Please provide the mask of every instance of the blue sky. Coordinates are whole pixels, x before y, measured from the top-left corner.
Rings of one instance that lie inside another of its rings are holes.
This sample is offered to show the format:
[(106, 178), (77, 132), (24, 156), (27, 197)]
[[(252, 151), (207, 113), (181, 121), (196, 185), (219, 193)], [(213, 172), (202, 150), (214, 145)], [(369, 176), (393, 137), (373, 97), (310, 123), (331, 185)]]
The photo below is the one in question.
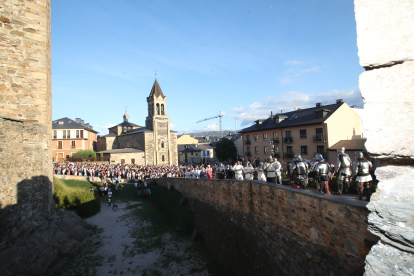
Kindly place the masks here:
[(219, 111), (224, 112), (223, 129), (234, 129), (236, 119), (238, 129), (248, 126), (254, 120), (267, 117), (271, 112), (290, 111), (296, 106), (302, 108), (314, 106), (316, 102), (330, 104), (340, 97), (350, 105), (364, 106), (358, 88), (358, 77), (364, 70), (359, 64), (356, 42), (356, 27), (353, 0), (290, 0), (224, 1), (178, 0), (174, 1), (90, 0), (52, 0), (52, 56), (53, 120), (64, 117), (75, 118), (75, 113), (103, 134), (108, 126), (120, 123), (126, 106), (131, 122), (144, 126), (147, 113), (146, 98), (149, 94), (155, 78), (154, 69), (164, 94), (167, 98), (167, 113), (170, 117), (173, 129), (182, 132), (218, 130), (218, 119), (195, 123), (199, 120), (217, 115)]

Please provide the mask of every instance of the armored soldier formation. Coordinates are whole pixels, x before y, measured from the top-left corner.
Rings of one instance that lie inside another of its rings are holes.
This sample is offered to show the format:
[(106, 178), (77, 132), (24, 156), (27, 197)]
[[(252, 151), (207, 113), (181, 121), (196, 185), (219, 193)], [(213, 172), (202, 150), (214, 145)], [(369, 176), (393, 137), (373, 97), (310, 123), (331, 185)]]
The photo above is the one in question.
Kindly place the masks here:
[[(333, 175), (337, 175), (337, 181), (338, 191), (334, 194), (339, 195), (348, 193), (351, 177), (357, 183), (358, 199), (362, 200), (364, 194), (368, 202), (371, 196), (371, 191), (369, 187), (369, 183), (372, 179), (369, 172), (372, 167), (372, 163), (364, 158), (363, 153), (359, 151), (355, 152), (356, 161), (352, 162), (348, 154), (345, 153), (345, 148), (338, 149), (337, 163), (333, 171), (327, 162), (326, 162), (321, 154), (315, 154), (314, 162), (310, 163), (300, 157), (298, 153), (290, 164), (288, 164), (287, 173), (291, 182), (292, 186), (308, 190), (308, 184), (310, 180), (314, 180), (316, 184), (316, 192), (331, 194), (329, 184), (329, 180), (331, 180)], [(249, 161), (245, 167), (241, 165), (240, 161), (233, 166), (220, 164), (216, 169), (216, 174), (219, 179), (253, 180), (254, 172), (257, 172), (257, 180), (270, 182), (278, 184), (282, 184), (282, 167), (279, 161), (271, 156), (269, 156), (265, 163), (261, 163), (254, 169)]]

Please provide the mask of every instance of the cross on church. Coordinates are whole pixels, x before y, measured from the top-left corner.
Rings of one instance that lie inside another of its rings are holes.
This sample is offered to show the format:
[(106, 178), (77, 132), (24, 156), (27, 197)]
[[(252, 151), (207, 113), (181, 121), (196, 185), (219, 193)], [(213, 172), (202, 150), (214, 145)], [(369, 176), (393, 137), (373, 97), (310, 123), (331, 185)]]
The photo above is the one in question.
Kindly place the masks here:
[(155, 68), (155, 77), (157, 74), (157, 70)]

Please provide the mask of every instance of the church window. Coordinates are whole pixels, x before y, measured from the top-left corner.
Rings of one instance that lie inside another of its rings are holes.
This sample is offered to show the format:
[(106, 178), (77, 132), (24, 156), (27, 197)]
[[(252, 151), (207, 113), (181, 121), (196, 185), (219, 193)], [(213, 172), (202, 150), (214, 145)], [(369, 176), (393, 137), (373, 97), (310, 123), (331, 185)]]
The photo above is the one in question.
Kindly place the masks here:
[(162, 161), (165, 161), (165, 157), (166, 156), (162, 155)]
[(161, 142), (161, 148), (164, 148), (164, 142)]
[(164, 112), (165, 114), (164, 109), (164, 104), (161, 104), (161, 115), (165, 115)]
[(156, 105), (156, 115), (160, 115), (159, 112), (160, 112), (159, 108), (160, 109), (158, 102)]

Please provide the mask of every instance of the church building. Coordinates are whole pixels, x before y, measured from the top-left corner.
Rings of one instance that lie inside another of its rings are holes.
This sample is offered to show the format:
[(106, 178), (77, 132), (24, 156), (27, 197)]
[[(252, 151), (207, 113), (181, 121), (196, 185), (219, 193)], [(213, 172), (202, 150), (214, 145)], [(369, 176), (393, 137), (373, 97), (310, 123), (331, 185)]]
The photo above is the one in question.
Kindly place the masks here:
[(126, 111), (123, 117), (123, 122), (108, 129), (110, 134), (98, 137), (98, 149), (105, 156), (110, 156), (110, 163), (120, 163), (146, 165), (178, 165), (177, 146), (177, 132), (170, 130), (170, 120), (167, 114), (166, 102), (167, 98), (163, 93), (156, 78), (148, 98), (147, 96), (148, 114), (145, 123), (145, 127), (137, 125), (129, 121), (129, 116)]

